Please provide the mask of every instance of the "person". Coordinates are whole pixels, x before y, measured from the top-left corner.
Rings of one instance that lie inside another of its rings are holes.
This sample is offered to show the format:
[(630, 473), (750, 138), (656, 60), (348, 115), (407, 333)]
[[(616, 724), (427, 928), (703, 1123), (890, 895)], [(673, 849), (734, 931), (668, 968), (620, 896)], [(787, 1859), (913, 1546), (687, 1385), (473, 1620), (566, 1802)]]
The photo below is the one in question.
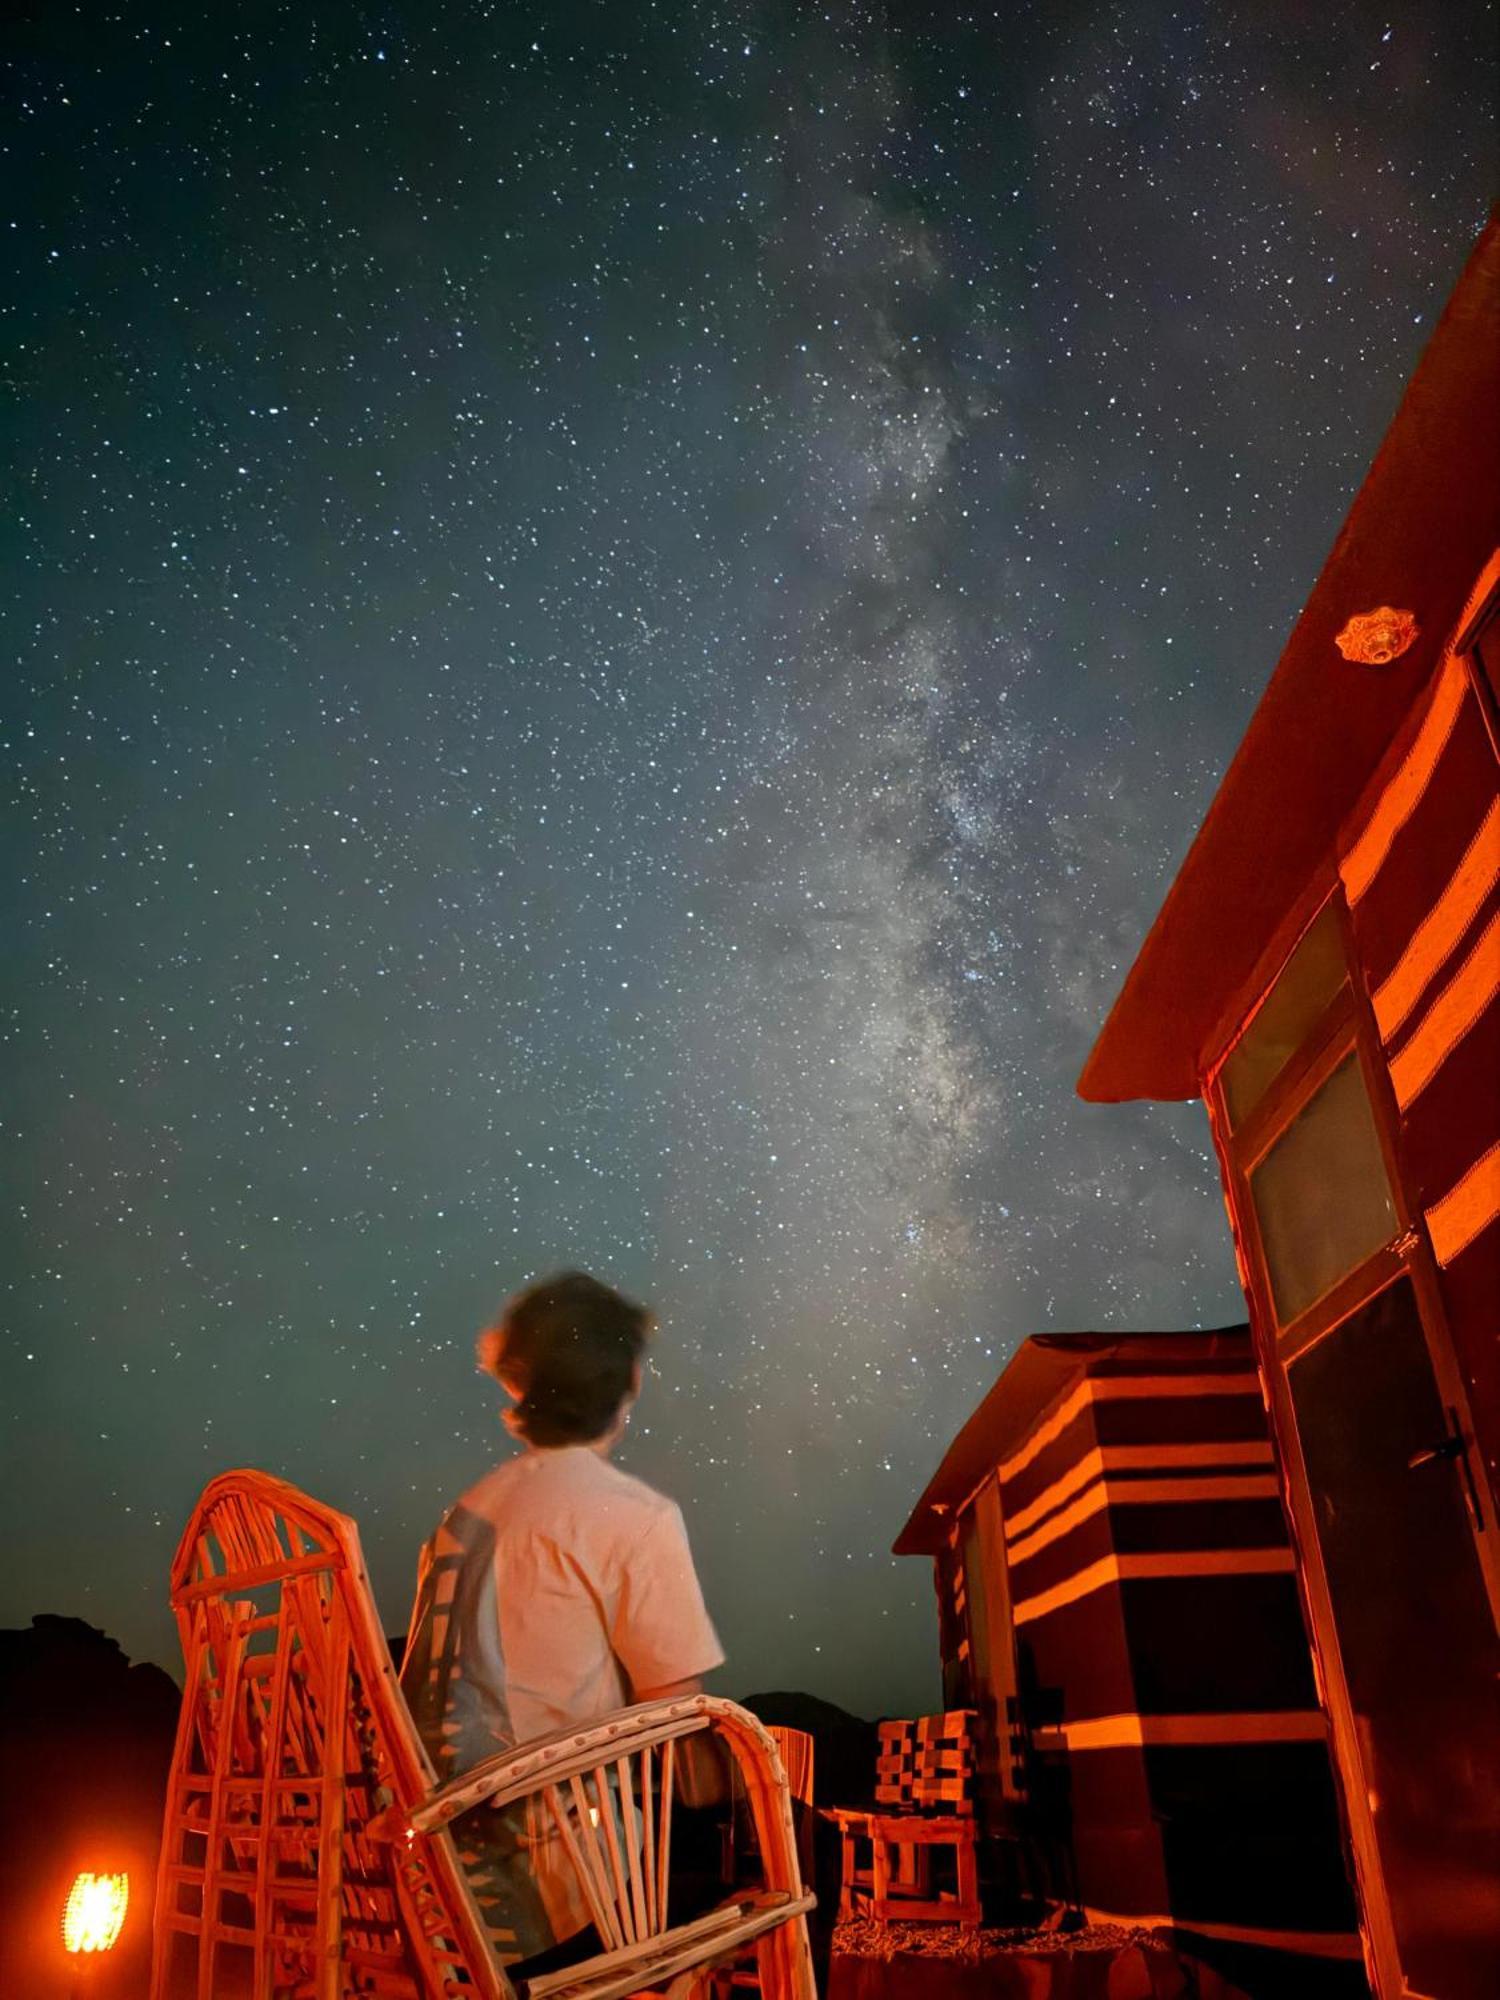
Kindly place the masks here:
[[(724, 1656), (699, 1588), (681, 1512), (674, 1502), (610, 1463), (640, 1390), (653, 1319), (647, 1311), (583, 1272), (566, 1271), (514, 1296), (476, 1344), (480, 1369), (494, 1376), (512, 1403), (502, 1420), (524, 1448), (487, 1473), (452, 1506), (422, 1551), (401, 1686), (441, 1783), (496, 1753), (557, 1730), (589, 1724), (626, 1705), (693, 1693)], [(534, 1801), (466, 1813), (452, 1828), (467, 1874), (501, 1960), (532, 1973), (576, 1957), (592, 1936), (588, 1911), (556, 1829)]]

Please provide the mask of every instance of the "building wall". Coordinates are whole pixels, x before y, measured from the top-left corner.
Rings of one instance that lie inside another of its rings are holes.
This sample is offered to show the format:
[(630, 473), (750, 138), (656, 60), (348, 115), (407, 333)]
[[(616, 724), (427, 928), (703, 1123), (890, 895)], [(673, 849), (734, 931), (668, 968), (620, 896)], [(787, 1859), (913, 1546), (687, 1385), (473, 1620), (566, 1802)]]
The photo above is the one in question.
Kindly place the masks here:
[(1450, 655), (1342, 841), (1339, 870), (1361, 982), (1368, 995), (1394, 1100), (1396, 1143), (1405, 1190), (1431, 1241), (1444, 1317), (1468, 1397), (1492, 1507), (1500, 1500), (1500, 980), (1500, 777), (1494, 735), (1493, 696), (1479, 659)]
[(1500, 1761), (1485, 1747), (1500, 1743), (1500, 1536), (1500, 1339), (1500, 765), (1493, 694), (1478, 656), (1446, 652), (1319, 872), (1309, 883), (1208, 1060), (1204, 1079), (1271, 1413), (1378, 1991), (1483, 2000), (1500, 1989)]
[(1338, 1814), (1260, 1392), (1247, 1338), (1228, 1354), (1221, 1335), (1213, 1363), (1088, 1363), (996, 1468), (1022, 1736), (1017, 1815), (1059, 1893), (1104, 1916), (1153, 1919), (1193, 1930), (1201, 1950), (1279, 1950), (1283, 1970), (1310, 1947), (1326, 1992), (1361, 1991), (1352, 1902), (1339, 1841)]

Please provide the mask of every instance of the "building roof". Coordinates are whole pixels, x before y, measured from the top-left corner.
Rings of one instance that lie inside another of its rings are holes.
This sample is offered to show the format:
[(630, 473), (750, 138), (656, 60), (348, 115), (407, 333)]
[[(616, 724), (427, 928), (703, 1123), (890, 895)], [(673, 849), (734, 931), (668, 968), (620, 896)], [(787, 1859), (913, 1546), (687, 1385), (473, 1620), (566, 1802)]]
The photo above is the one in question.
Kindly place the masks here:
[[(1477, 243), (1183, 866), (1124, 984), (1078, 1083), (1079, 1095), (1095, 1101), (1192, 1098), (1205, 1064), (1219, 1052), (1207, 1045), (1217, 1023), (1247, 982), (1275, 930), (1331, 851), (1337, 828), (1356, 803), (1453, 632), (1475, 579), (1500, 538), (1500, 213), (1496, 211)], [(1351, 617), (1382, 605), (1415, 612), (1420, 637), (1398, 661), (1378, 668), (1344, 661), (1334, 638)]]
[(895, 1554), (933, 1554), (943, 1545), (954, 1516), (985, 1478), (1022, 1441), (1037, 1418), (1072, 1380), (1089, 1374), (1138, 1373), (1150, 1368), (1244, 1367), (1251, 1358), (1247, 1324), (1202, 1331), (1118, 1334), (1090, 1333), (1035, 1335), (1026, 1339), (952, 1443), (892, 1548)]

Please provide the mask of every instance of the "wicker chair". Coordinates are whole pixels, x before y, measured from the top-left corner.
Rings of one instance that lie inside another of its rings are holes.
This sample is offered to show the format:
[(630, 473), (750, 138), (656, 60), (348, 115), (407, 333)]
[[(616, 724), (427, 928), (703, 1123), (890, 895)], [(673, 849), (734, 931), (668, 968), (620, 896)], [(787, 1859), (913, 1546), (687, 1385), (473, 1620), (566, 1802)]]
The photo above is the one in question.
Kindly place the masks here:
[(790, 1798), (805, 1808), (800, 1816), (793, 1815), (797, 1826), (799, 1859), (804, 1881), (811, 1878), (813, 1870), (813, 1835), (815, 1740), (809, 1732), (779, 1725), (767, 1725), (767, 1733), (771, 1736), (786, 1773)]
[[(810, 1883), (814, 1875), (814, 1841), (813, 1796), (816, 1741), (809, 1732), (781, 1725), (765, 1724), (786, 1775), (790, 1801), (801, 1810), (794, 1811), (794, 1826), (802, 1882)], [(742, 1879), (748, 1868), (757, 1864), (753, 1815), (748, 1828), (738, 1806), (723, 1828), (722, 1878), (727, 1885)], [(734, 1963), (717, 1971), (712, 1986), (713, 2000), (722, 2000), (739, 1992), (763, 1992), (761, 1972), (753, 1946), (748, 1946)]]
[[(184, 1701), (171, 1773), (157, 1890), (151, 2000), (461, 2000), (516, 2000), (517, 1993), (493, 1947), (446, 1828), (470, 1807), (534, 1798), (556, 1826), (605, 1949), (587, 1960), (528, 1981), (526, 2000), (616, 2000), (631, 1994), (691, 1995), (749, 1944), (756, 1946), (764, 1992), (778, 2000), (816, 2000), (804, 1918), (814, 1899), (802, 1889), (784, 1774), (767, 1733), (734, 1703), (703, 1695), (644, 1705), (497, 1756), (440, 1789), (410, 1720), (375, 1610), (354, 1522), (262, 1472), (238, 1471), (211, 1482), (177, 1550), (171, 1583), (186, 1665)], [(718, 1737), (737, 1766), (754, 1815), (764, 1880), (693, 1922), (673, 1925), (668, 1908), (675, 1746), (700, 1731)]]

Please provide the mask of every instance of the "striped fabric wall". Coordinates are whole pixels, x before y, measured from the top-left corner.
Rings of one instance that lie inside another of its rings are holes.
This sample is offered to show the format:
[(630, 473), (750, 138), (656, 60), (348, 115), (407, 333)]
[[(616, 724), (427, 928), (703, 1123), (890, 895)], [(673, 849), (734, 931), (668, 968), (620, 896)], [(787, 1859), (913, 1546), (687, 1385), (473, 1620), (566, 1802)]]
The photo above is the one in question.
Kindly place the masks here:
[(966, 1580), (957, 1545), (957, 1530), (934, 1558), (934, 1579), (936, 1591), (944, 1709), (972, 1707), (975, 1703), (970, 1644), (967, 1634), (967, 1603)]
[(1031, 1806), (1054, 1841), (1071, 1843), (1079, 1902), (1100, 1914), (1170, 1921), (1214, 1950), (1286, 1953), (1284, 1992), (1360, 1992), (1354, 1912), (1343, 1863), (1335, 1798), (1258, 1383), (1247, 1335), (1240, 1351), (1209, 1364), (1089, 1361), (999, 1467), (1023, 1715), (1029, 1726)]
[(1399, 1112), (1403, 1178), (1426, 1217), (1460, 1367), (1469, 1386), (1474, 1424), (1493, 1491), (1500, 1497), (1500, 1341), (1495, 1338), (1500, 1282), (1500, 768), (1477, 688), (1463, 659), (1449, 653), (1376, 788), (1340, 842), (1340, 873)]

